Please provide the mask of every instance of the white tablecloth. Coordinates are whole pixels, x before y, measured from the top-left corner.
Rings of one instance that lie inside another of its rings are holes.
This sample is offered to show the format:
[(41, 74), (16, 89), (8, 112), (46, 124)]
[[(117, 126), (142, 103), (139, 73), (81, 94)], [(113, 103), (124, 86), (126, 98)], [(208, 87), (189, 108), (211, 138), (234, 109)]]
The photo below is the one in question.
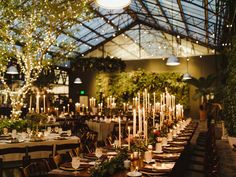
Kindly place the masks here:
[[(0, 140), (0, 152), (1, 150), (1, 149), (17, 147), (28, 147), (44, 145), (52, 145), (54, 146), (53, 150), (55, 151), (52, 153), (55, 153), (56, 148), (56, 145), (65, 144), (79, 144), (80, 140), (78, 137), (74, 136), (68, 137), (67, 139), (63, 140), (57, 140), (56, 137), (60, 136), (58, 135), (56, 136), (54, 135), (50, 136), (45, 141), (37, 142), (30, 142), (29, 139), (27, 139), (23, 142), (19, 143), (6, 143), (6, 140)], [(18, 154), (19, 153), (15, 154), (0, 155), (1, 158), (3, 158), (3, 161), (7, 161), (22, 160), (22, 158), (25, 154), (26, 153)], [(33, 160), (34, 157), (35, 158), (48, 158), (49, 154), (51, 154), (51, 152), (48, 152), (39, 151), (30, 153), (29, 154)]]
[(90, 121), (86, 121), (87, 124), (90, 129), (95, 131), (98, 132), (98, 138), (99, 142), (101, 140), (105, 140), (108, 136), (109, 135), (110, 135), (113, 130), (114, 126), (115, 123), (113, 122), (105, 123), (107, 122), (100, 122)]

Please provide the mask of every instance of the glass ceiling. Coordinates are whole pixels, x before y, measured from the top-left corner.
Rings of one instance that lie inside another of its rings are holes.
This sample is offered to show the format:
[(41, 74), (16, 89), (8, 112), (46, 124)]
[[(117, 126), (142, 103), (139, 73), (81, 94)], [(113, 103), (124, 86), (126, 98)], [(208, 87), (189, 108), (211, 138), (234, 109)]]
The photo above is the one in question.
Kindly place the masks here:
[[(224, 23), (227, 21), (224, 17), (225, 15), (226, 7), (224, 3), (220, 1), (218, 6), (216, 4), (216, 0), (137, 0), (132, 0), (132, 2), (128, 8), (117, 10), (109, 10), (97, 7), (95, 3), (91, 3), (91, 6), (94, 12), (94, 17), (88, 21), (84, 21), (78, 18), (78, 23), (71, 28), (64, 31), (57, 40), (72, 43), (76, 43), (76, 48), (71, 52), (66, 53), (70, 57), (83, 56), (97, 49), (101, 46), (109, 42), (109, 46), (115, 46), (123, 50), (127, 50), (127, 46), (131, 41), (142, 49), (141, 52), (127, 51), (127, 55), (132, 58), (140, 58), (140, 54), (147, 57), (154, 56), (152, 57), (159, 56), (164, 57), (170, 54), (173, 48), (175, 49), (174, 53), (178, 53), (183, 45), (180, 40), (184, 41), (190, 47), (185, 47), (187, 51), (193, 55), (204, 55), (204, 51), (203, 46), (207, 49), (217, 49), (220, 45), (222, 38), (222, 31)], [(126, 44), (122, 44), (117, 38), (117, 36), (128, 40)], [(49, 49), (53, 52), (58, 52), (61, 48), (54, 46)], [(138, 45), (139, 40), (141, 41), (140, 46)], [(122, 59), (122, 54), (119, 55)]]

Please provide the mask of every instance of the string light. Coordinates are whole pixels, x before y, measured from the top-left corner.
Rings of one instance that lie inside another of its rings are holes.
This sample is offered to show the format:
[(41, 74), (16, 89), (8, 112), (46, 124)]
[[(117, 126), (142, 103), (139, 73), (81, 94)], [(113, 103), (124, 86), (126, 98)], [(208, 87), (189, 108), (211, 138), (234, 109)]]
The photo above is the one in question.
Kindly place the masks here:
[[(1, 27), (0, 31), (1, 35), (0, 48), (0, 79), (4, 88), (1, 92), (10, 98), (12, 109), (12, 113), (11, 117), (15, 119), (19, 117), (20, 112), (25, 97), (27, 93), (31, 88), (34, 81), (36, 81), (44, 67), (51, 66), (52, 61), (59, 61), (63, 55), (63, 57), (68, 56), (71, 51), (76, 47), (75, 42), (65, 43), (65, 40), (58, 41), (57, 38), (61, 35), (61, 31), (70, 28), (77, 23), (77, 19), (80, 18), (88, 19), (92, 17), (87, 6), (89, 0), (81, 0), (75, 2), (74, 0), (60, 1), (43, 0), (41, 1), (31, 1), (24, 4), (20, 1), (10, 1), (6, 6), (5, 2), (0, 2), (1, 11)], [(13, 57), (23, 78), (23, 85), (17, 89), (10, 87), (5, 80), (4, 75), (6, 71), (8, 63), (11, 62)], [(48, 51), (53, 50), (57, 51), (57, 47), (62, 50), (57, 52), (55, 57), (50, 60), (47, 56)]]

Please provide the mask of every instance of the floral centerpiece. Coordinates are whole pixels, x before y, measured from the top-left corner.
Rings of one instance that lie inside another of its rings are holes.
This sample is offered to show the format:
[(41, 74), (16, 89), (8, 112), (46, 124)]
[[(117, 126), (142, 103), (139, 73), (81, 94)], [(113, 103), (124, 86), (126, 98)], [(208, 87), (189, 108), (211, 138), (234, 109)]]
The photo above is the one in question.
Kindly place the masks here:
[(153, 145), (153, 147), (156, 143), (161, 141), (162, 137), (166, 137), (169, 132), (169, 130), (173, 128), (174, 126), (175, 124), (176, 126), (176, 121), (171, 120), (167, 119), (165, 121), (164, 119), (161, 129), (153, 128), (151, 132), (149, 134), (149, 144)]
[(38, 135), (39, 131), (38, 133), (39, 129), (39, 125), (46, 123), (48, 119), (47, 116), (48, 115), (36, 113), (28, 113), (26, 116), (26, 118), (31, 126), (33, 131), (33, 133), (31, 137), (31, 138), (36, 140), (36, 138), (37, 140), (39, 136)]

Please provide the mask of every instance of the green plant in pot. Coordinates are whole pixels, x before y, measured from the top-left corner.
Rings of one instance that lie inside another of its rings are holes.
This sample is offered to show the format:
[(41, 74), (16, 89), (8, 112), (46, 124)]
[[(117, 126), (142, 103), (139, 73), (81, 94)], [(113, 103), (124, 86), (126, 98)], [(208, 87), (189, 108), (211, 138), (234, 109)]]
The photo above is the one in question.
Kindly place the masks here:
[(201, 77), (198, 79), (194, 77), (191, 79), (184, 81), (196, 87), (195, 92), (194, 96), (193, 94), (193, 99), (195, 100), (200, 99), (200, 120), (205, 120), (207, 115), (207, 104), (209, 100), (214, 94), (214, 84), (216, 80), (216, 76), (211, 74), (206, 77)]

